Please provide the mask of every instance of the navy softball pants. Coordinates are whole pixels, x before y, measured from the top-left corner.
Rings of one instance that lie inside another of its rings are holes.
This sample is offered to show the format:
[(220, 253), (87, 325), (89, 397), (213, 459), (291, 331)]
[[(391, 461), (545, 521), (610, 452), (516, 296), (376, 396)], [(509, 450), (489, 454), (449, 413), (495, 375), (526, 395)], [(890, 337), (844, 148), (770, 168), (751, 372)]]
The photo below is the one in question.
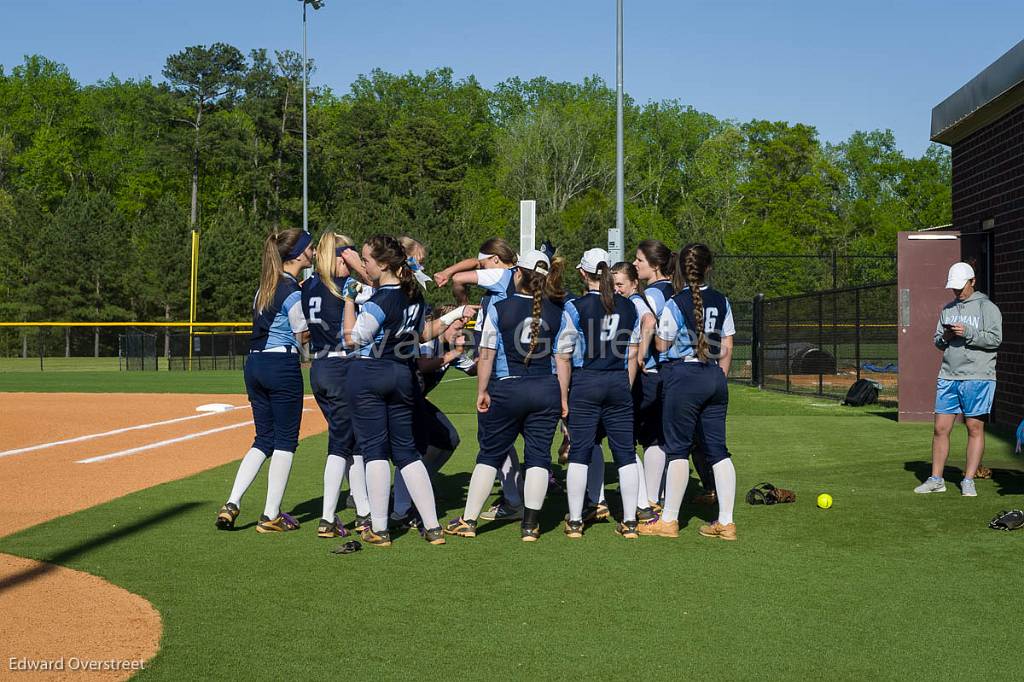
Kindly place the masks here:
[(550, 470), (551, 460), (551, 446), (558, 420), (561, 416), (561, 396), (557, 378), (553, 375), (492, 379), (488, 387), (491, 403), (488, 412), (478, 414), (478, 431), (479, 453), (476, 462), (500, 468), (516, 438), (522, 433), (524, 441), (523, 457), (526, 468), (541, 467)]
[(664, 393), (663, 424), (665, 436), (664, 450), (669, 461), (688, 457), (699, 423), (704, 452), (708, 465), (712, 466), (730, 456), (726, 447), (726, 418), (728, 403), (728, 389), (726, 377), (718, 365), (710, 363), (676, 361), (662, 366)]
[(348, 367), (357, 360), (341, 357), (315, 358), (310, 369), (310, 382), (313, 394), (328, 424), (328, 443), (327, 454), (345, 457), (355, 454), (355, 439), (346, 391)]
[(606, 371), (574, 369), (570, 384), (568, 426), (571, 440), (568, 458), (569, 463), (589, 464), (593, 447), (599, 440), (601, 433), (607, 436), (614, 461), (619, 468), (636, 462), (633, 426), (634, 407), (626, 370)]
[(357, 448), (367, 462), (390, 458), (399, 469), (419, 459), (416, 445), (413, 414), (417, 399), (416, 384), (411, 366), (405, 363), (386, 359), (366, 358), (353, 358), (347, 374), (347, 396)]
[(248, 396), (252, 409), (256, 434), (252, 447), (259, 450), (269, 457), (274, 450), (295, 452), (298, 442), (303, 404), (304, 385), (297, 353), (251, 352), (246, 360), (243, 374)]
[(633, 395), (635, 414), (634, 428), (636, 441), (644, 448), (662, 445), (664, 441), (663, 422), (663, 378), (659, 372), (644, 373), (640, 372), (634, 382)]

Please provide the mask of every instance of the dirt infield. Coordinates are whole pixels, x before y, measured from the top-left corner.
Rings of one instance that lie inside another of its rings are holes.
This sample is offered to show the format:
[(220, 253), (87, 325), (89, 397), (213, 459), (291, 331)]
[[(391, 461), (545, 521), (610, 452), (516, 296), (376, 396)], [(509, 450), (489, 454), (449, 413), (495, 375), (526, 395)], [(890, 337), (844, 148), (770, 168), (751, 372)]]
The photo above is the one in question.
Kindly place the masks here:
[[(241, 458), (252, 442), (251, 412), (244, 395), (0, 393), (0, 478), (3, 482), (4, 535), (165, 482), (179, 479)], [(28, 679), (126, 679), (132, 675), (131, 661), (146, 661), (156, 653), (161, 631), (160, 616), (147, 601), (94, 576), (52, 565), (0, 554), (0, 642), (5, 643), (0, 678), (16, 673), (8, 666), (15, 661), (62, 661), (63, 670), (20, 673)], [(322, 432), (327, 425), (310, 397), (302, 421), (301, 438)], [(213, 413), (199, 413), (195, 408), (208, 403), (224, 403), (236, 409)], [(83, 670), (84, 664), (116, 666), (119, 670)], [(109, 664), (112, 659), (128, 663)]]

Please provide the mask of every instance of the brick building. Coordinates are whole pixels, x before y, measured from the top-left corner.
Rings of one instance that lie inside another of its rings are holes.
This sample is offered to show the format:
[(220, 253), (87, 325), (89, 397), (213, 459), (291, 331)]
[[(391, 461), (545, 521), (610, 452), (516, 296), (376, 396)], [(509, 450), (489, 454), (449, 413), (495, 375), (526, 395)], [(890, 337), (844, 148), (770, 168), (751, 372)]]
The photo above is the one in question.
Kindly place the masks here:
[(988, 294), (1000, 308), (1003, 316), (1004, 339), (997, 362), (998, 381), (993, 417), (997, 423), (1014, 426), (1024, 418), (1024, 44), (1023, 40), (932, 110), (931, 140), (950, 146), (952, 157), (952, 197), (953, 229), (961, 232), (963, 259), (977, 262), (978, 288)]

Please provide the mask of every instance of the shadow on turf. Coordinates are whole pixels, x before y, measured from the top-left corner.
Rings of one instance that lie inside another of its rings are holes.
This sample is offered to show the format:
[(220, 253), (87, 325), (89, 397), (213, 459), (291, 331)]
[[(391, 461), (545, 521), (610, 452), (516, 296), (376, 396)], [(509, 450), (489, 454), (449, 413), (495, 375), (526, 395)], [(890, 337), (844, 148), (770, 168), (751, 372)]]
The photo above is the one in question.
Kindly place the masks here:
[[(992, 468), (992, 479), (997, 487), (997, 494), (1002, 496), (1011, 495), (1024, 495), (1024, 472), (1002, 468)], [(904, 469), (914, 474), (919, 482), (924, 482), (931, 474), (931, 461), (906, 461), (904, 465)], [(947, 482), (959, 483), (963, 478), (963, 469), (946, 465), (943, 476)]]
[(0, 580), (0, 594), (17, 586), (42, 576), (54, 570), (59, 565), (69, 561), (88, 551), (105, 545), (144, 530), (152, 526), (163, 522), (174, 516), (187, 512), (197, 507), (204, 506), (202, 502), (189, 502), (175, 505), (151, 514), (139, 521), (97, 536), (58, 552), (42, 558), (40, 565), (28, 570), (17, 573)]

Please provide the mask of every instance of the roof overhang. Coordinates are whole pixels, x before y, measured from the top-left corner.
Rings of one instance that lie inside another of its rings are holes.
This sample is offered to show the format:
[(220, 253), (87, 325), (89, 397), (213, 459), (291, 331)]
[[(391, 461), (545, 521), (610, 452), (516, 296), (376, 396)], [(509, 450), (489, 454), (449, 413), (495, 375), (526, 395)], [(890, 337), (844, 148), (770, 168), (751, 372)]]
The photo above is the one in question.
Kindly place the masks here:
[(1001, 117), (1024, 103), (1024, 41), (1021, 41), (932, 110), (931, 129), (931, 141), (952, 145)]

